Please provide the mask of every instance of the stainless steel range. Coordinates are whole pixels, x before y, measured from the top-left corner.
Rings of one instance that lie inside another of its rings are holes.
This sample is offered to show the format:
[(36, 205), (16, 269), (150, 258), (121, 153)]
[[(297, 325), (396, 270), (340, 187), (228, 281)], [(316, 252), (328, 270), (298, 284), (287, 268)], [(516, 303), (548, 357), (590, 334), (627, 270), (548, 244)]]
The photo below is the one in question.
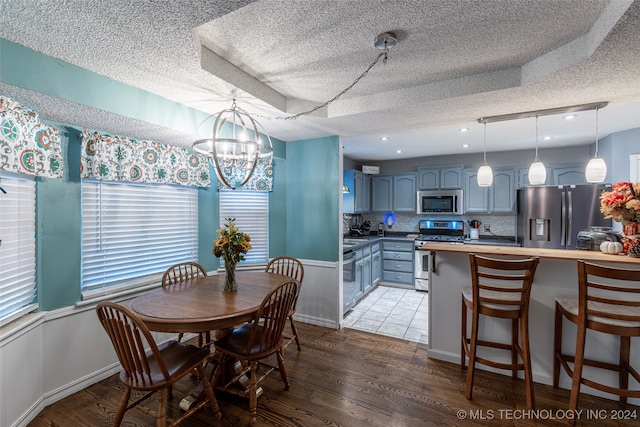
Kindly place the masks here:
[(414, 265), (415, 281), (415, 289), (426, 291), (428, 290), (431, 273), (435, 271), (434, 254), (430, 251), (424, 251), (420, 249), (425, 243), (430, 241), (458, 243), (462, 244), (464, 240), (464, 222), (460, 220), (421, 220), (419, 223), (419, 235), (415, 240), (415, 261)]

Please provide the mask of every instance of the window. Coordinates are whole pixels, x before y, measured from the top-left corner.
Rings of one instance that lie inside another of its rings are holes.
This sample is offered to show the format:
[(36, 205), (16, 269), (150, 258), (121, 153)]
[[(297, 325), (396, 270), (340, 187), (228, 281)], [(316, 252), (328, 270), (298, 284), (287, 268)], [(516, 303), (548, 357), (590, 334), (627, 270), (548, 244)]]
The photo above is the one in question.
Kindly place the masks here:
[(83, 298), (159, 281), (162, 273), (171, 265), (185, 261), (198, 261), (198, 193), (196, 188), (169, 185), (102, 182), (95, 180), (82, 180), (82, 288)]
[(37, 310), (35, 272), (36, 272), (35, 253), (36, 244), (35, 237), (35, 180), (27, 178), (13, 178), (5, 174), (1, 176), (0, 186), (6, 193), (0, 191), (0, 325), (5, 324), (18, 317), (30, 311)]
[(249, 191), (220, 190), (220, 227), (223, 227), (226, 218), (236, 218), (235, 223), (243, 233), (250, 234), (252, 249), (245, 256), (245, 260), (241, 264), (252, 263), (267, 263), (269, 258), (268, 253), (268, 192), (262, 191), (255, 192)]

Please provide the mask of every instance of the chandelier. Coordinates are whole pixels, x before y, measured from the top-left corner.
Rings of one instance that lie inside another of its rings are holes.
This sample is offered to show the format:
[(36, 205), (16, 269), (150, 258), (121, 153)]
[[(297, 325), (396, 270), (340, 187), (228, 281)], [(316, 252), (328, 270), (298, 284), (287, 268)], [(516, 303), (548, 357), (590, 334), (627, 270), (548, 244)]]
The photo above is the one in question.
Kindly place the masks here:
[[(260, 160), (270, 158), (273, 150), (270, 137), (264, 132), (264, 140), (257, 128), (263, 129), (261, 125), (245, 111), (237, 107), (234, 99), (231, 107), (215, 114), (216, 118), (212, 132), (212, 137), (195, 141), (192, 145), (194, 151), (207, 157), (223, 185), (234, 190), (241, 187), (249, 181)], [(397, 36), (389, 31), (375, 36), (374, 43), (375, 48), (382, 51), (368, 67), (346, 88), (329, 100), (309, 110), (288, 116), (272, 117), (256, 116), (266, 119), (295, 120), (301, 116), (310, 114), (331, 104), (354, 87), (381, 59), (386, 65), (389, 49), (397, 45)], [(349, 192), (348, 186), (343, 185), (343, 192)]]
[(245, 112), (237, 107), (234, 100), (231, 108), (222, 111), (216, 114), (216, 119), (214, 123), (211, 138), (198, 140), (192, 144), (192, 148), (198, 153), (208, 157), (209, 161), (214, 168), (219, 179), (227, 187), (234, 190), (246, 184), (251, 177), (260, 160), (271, 158), (273, 150), (270, 137), (264, 132), (264, 138), (259, 131), (260, 124)]

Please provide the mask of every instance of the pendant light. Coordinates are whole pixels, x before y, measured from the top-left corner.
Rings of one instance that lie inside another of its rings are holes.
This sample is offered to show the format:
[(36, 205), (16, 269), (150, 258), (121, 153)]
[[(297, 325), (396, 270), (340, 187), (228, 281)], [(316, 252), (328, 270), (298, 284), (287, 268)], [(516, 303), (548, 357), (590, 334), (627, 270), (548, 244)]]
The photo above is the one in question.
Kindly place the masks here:
[(530, 185), (541, 185), (545, 184), (546, 180), (546, 168), (543, 163), (539, 160), (538, 155), (538, 115), (536, 115), (536, 128), (535, 153), (535, 157), (534, 161), (530, 166), (528, 173), (528, 177)]
[(491, 168), (486, 161), (486, 121), (484, 124), (484, 143), (483, 145), (484, 161), (483, 165), (479, 169), (477, 175), (477, 182), (479, 187), (488, 187), (492, 185), (493, 179), (493, 172)]
[(607, 173), (607, 169), (605, 161), (599, 156), (598, 149), (598, 108), (596, 108), (596, 132), (595, 149), (595, 153), (594, 157), (590, 160), (586, 167), (585, 171), (586, 181), (590, 183), (599, 183), (604, 181)]

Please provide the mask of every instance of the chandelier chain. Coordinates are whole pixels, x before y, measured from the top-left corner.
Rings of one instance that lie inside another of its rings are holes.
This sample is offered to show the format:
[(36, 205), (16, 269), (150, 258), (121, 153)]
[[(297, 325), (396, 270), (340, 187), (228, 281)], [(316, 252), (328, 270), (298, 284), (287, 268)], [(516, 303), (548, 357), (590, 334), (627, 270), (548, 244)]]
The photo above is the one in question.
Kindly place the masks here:
[[(383, 52), (379, 53), (376, 58), (366, 69), (363, 73), (359, 76), (346, 88), (329, 100), (309, 110), (298, 113), (294, 115), (286, 116), (278, 116), (272, 117), (255, 114), (251, 114), (257, 118), (269, 120), (294, 120), (302, 116), (311, 114), (320, 109), (328, 106), (353, 88), (361, 79), (365, 77), (372, 68), (378, 63), (381, 58), (383, 58), (383, 64), (386, 64), (389, 50), (386, 45), (387, 43), (385, 40), (385, 47)], [(248, 115), (248, 113), (239, 107), (235, 107), (240, 111)]]

